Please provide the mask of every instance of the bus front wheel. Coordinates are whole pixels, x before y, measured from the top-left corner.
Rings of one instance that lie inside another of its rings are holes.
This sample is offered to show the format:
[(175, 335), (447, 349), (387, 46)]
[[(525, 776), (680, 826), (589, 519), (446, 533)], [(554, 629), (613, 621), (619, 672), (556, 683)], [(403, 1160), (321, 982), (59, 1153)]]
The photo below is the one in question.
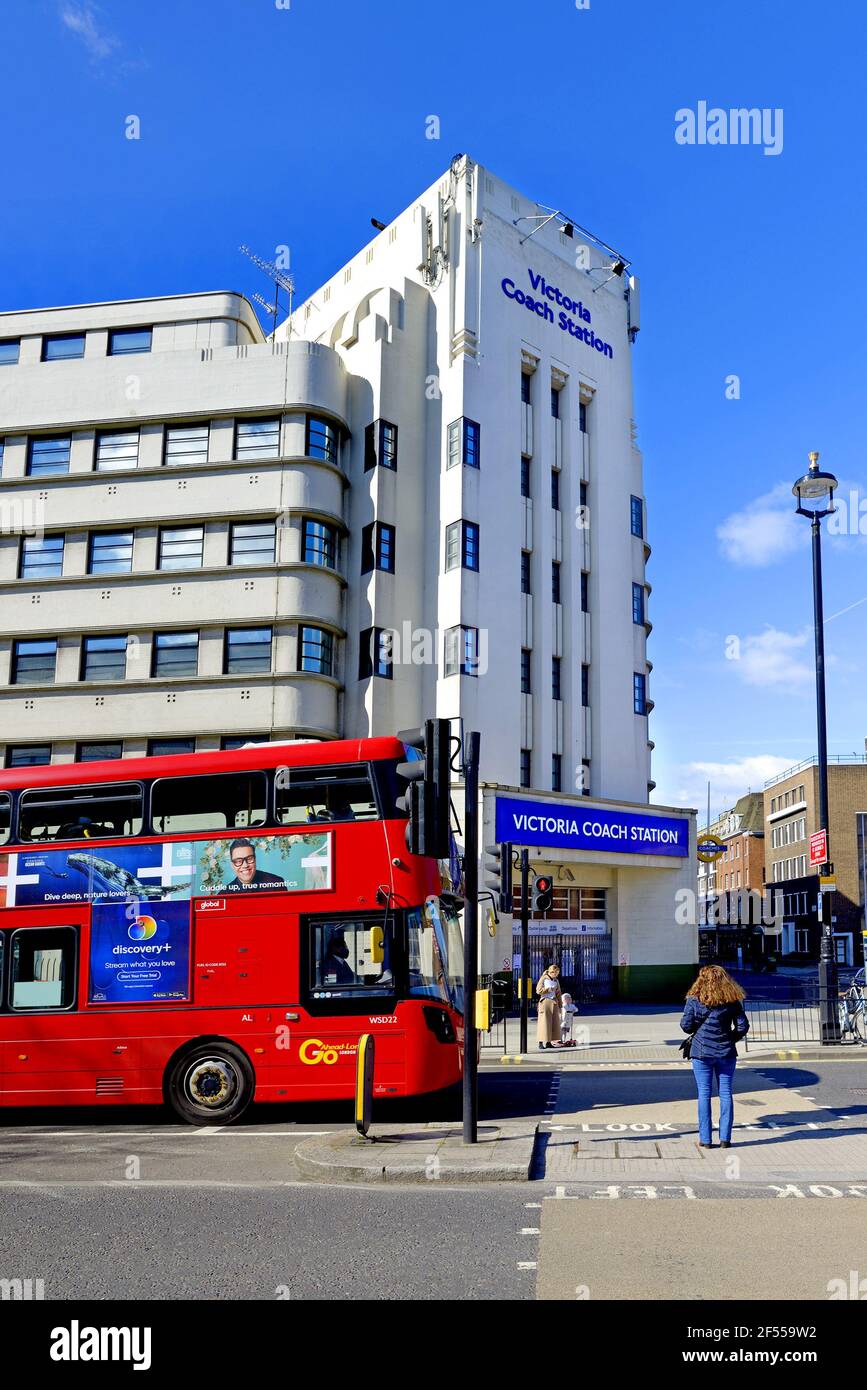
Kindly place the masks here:
[(201, 1043), (185, 1050), (175, 1061), (167, 1075), (166, 1096), (168, 1103), (181, 1119), (194, 1124), (227, 1124), (239, 1118), (252, 1099), (254, 1088), (254, 1073), (249, 1060), (243, 1051), (231, 1043), (218, 1041)]

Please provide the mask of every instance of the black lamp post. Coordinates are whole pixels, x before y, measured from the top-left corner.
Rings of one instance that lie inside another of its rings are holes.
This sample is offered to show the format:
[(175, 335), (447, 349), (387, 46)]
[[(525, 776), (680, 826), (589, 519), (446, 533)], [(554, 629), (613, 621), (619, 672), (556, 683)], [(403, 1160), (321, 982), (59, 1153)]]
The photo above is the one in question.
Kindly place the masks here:
[[(826, 832), (826, 863), (820, 869), (820, 876), (828, 874), (830, 866), (830, 840), (828, 818), (828, 764), (825, 692), (823, 610), (820, 521), (835, 511), (833, 496), (839, 482), (834, 475), (818, 469), (818, 452), (810, 452), (808, 471), (793, 485), (793, 494), (798, 500), (797, 513), (811, 518), (818, 748), (819, 796), (819, 828)], [(839, 1019), (837, 1001), (837, 973), (833, 945), (833, 931), (830, 893), (822, 893), (820, 888), (821, 916), (821, 945), (819, 967), (819, 990), (821, 1042), (832, 1043), (839, 1041)]]

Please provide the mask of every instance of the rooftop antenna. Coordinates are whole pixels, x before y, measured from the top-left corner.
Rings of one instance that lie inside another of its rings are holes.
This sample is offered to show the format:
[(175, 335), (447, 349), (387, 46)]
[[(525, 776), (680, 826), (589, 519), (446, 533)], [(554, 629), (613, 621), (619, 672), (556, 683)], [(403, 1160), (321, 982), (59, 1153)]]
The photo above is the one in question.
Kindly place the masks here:
[(274, 299), (273, 304), (254, 292), (251, 297), (272, 315), (272, 334), (276, 333), (278, 315), (280, 310), (279, 295), (281, 289), (285, 291), (288, 297), (288, 337), (292, 335), (292, 306), (295, 286), (293, 277), (278, 267), (274, 262), (266, 260), (253, 253), (247, 245), (242, 244), (238, 249), (274, 283)]

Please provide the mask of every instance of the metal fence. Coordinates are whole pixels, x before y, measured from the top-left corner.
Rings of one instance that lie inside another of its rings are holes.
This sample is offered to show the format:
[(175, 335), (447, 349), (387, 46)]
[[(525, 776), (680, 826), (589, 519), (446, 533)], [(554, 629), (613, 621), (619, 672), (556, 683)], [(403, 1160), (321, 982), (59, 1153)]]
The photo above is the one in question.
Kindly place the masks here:
[(745, 1041), (745, 1051), (749, 1050), (750, 1043), (765, 1042), (821, 1042), (820, 1010), (818, 996), (814, 992), (810, 998), (786, 1001), (779, 998), (759, 999), (750, 996), (745, 1002), (745, 1007), (750, 1024), (750, 1030)]
[[(535, 999), (534, 990), (536, 982), (547, 966), (556, 965), (560, 968), (560, 989), (571, 994), (576, 1004), (609, 1001), (612, 995), (612, 939), (610, 934), (598, 934), (582, 936), (562, 933), (543, 934), (529, 937), (529, 958), (527, 972), (531, 978), (531, 998)], [(519, 932), (513, 935), (513, 958), (519, 962), (521, 951), (521, 937)], [(519, 1007), (518, 992), (518, 972), (514, 971), (512, 1007)]]

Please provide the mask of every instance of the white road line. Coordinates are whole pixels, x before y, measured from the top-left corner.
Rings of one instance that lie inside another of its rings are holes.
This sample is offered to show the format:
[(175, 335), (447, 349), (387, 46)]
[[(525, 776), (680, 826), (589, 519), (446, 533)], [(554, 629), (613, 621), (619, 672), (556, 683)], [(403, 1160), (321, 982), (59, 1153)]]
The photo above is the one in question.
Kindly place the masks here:
[(541, 1209), (541, 1203), (535, 1202), (528, 1202), (524, 1204), (526, 1210), (535, 1209)]
[(540, 1228), (536, 1227), (525, 1227), (521, 1229), (520, 1234), (526, 1236), (538, 1236), (540, 1233)]
[(519, 1270), (535, 1270), (537, 1267), (537, 1261), (520, 1261), (516, 1263)]

